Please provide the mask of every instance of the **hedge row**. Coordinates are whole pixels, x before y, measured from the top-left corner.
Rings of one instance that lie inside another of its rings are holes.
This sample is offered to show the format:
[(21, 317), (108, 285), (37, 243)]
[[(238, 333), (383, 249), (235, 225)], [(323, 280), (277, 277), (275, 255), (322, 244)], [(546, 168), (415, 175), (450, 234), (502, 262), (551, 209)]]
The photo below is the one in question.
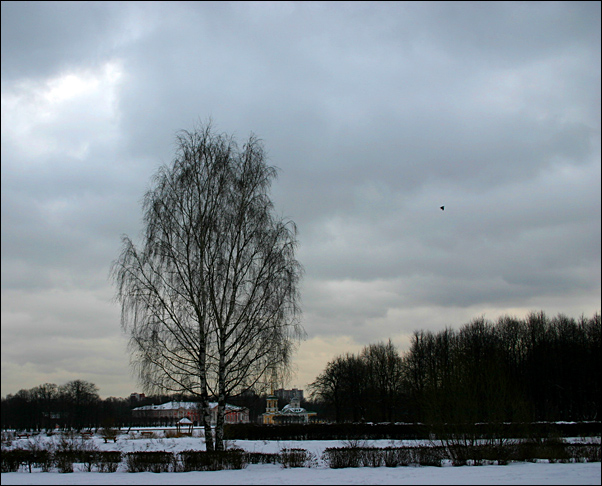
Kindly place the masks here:
[(366, 467), (379, 467), (383, 466), (390, 467), (407, 466), (411, 464), (430, 466), (441, 466), (441, 462), (446, 456), (444, 447), (389, 447), (385, 448), (363, 447), (344, 447), (342, 448), (329, 448), (325, 449), (322, 458), (327, 465), (331, 468)]
[(495, 437), (522, 438), (538, 437), (542, 438), (563, 437), (600, 436), (602, 428), (600, 421), (593, 422), (551, 423), (546, 422), (528, 423), (476, 424), (452, 426), (428, 426), (424, 424), (394, 423), (293, 424), (279, 425), (237, 424), (227, 424), (224, 431), (226, 438), (232, 440), (377, 440), (381, 439), (396, 440), (405, 440), (428, 439), (434, 435), (441, 438), (449, 434), (467, 433), (476, 438), (486, 439)]
[(83, 463), (86, 471), (115, 472), (124, 457), (127, 472), (150, 472), (191, 471), (212, 471), (228, 469), (244, 469), (249, 464), (280, 464), (284, 467), (308, 467), (313, 465), (313, 455), (304, 449), (284, 449), (279, 453), (268, 454), (255, 452), (249, 453), (241, 449), (231, 449), (224, 451), (202, 451), (190, 450), (179, 452), (179, 462), (173, 452), (161, 451), (148, 451), (130, 452), (123, 454), (119, 451), (57, 451), (53, 454), (45, 450), (32, 451), (22, 449), (2, 450), (2, 472), (17, 472), (22, 464), (27, 466), (30, 473), (32, 466), (40, 467), (47, 473), (53, 465), (62, 473), (74, 472), (73, 463)]
[(376, 448), (370, 447), (358, 447), (326, 448), (322, 456), (323, 461), (331, 468), (364, 467), (390, 467), (407, 466), (412, 464), (426, 466), (441, 466), (443, 460), (448, 460), (455, 466), (470, 464), (475, 465), (481, 465), (487, 462), (506, 466), (510, 461), (517, 462), (533, 462), (544, 459), (550, 462), (600, 462), (600, 444), (579, 443), (575, 444), (570, 444), (552, 440), (539, 443), (530, 442), (493, 445), (488, 444), (467, 446), (399, 447)]
[(200, 451), (190, 450), (181, 452), (180, 457), (183, 471), (212, 471), (228, 469), (244, 469), (248, 464), (248, 460), (245, 451), (241, 449), (230, 449), (223, 451)]
[[(124, 457), (127, 472), (211, 471), (227, 469), (243, 469), (250, 463), (274, 464), (279, 463), (284, 467), (312, 467), (317, 463), (313, 454), (304, 449), (282, 449), (279, 454), (248, 453), (241, 449), (211, 452), (190, 450), (179, 452), (179, 462), (173, 452), (161, 451), (128, 452), (124, 455), (118, 451), (58, 451), (52, 454), (44, 450), (32, 451), (20, 449), (2, 450), (2, 472), (16, 472), (22, 464), (31, 469), (34, 465), (47, 472), (54, 463), (59, 472), (73, 472), (73, 463), (83, 463), (87, 471), (114, 472)], [(413, 464), (425, 466), (441, 466), (443, 460), (449, 460), (455, 466), (468, 464), (479, 465), (489, 462), (504, 465), (511, 461), (522, 462), (546, 459), (552, 462), (601, 462), (601, 444), (581, 443), (566, 443), (559, 440), (512, 442), (497, 445), (483, 444), (468, 446), (460, 445), (380, 448), (370, 447), (325, 448), (322, 459), (331, 468), (366, 467), (395, 467)]]
[(92, 471), (94, 466), (100, 472), (115, 472), (122, 459), (122, 453), (119, 451), (59, 451), (52, 453), (46, 450), (38, 450), (34, 451), (22, 449), (15, 449), (11, 450), (2, 450), (1, 455), (1, 472), (16, 472), (21, 465), (26, 465), (30, 473), (32, 466), (41, 467), (43, 472), (47, 472), (54, 466), (61, 472), (73, 472), (73, 463), (83, 463), (87, 471)]
[(246, 468), (248, 464), (281, 464), (284, 468), (301, 467), (311, 467), (314, 463), (315, 459), (311, 453), (304, 449), (283, 449), (278, 453), (270, 453), (272, 454), (254, 452), (250, 453), (240, 449), (230, 449), (225, 451), (198, 451), (190, 450), (179, 453), (181, 464), (181, 470), (186, 471), (211, 471), (229, 469), (241, 469)]

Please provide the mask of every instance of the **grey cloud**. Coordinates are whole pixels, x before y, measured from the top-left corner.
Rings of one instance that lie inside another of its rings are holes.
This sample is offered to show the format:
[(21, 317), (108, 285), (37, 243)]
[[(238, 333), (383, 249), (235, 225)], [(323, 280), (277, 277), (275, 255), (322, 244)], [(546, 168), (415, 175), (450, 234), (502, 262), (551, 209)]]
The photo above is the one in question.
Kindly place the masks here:
[[(107, 275), (124, 233), (136, 239), (141, 227), (140, 201), (157, 167), (173, 160), (175, 133), (212, 117), (216, 128), (243, 140), (252, 132), (264, 140), (271, 162), (282, 170), (272, 190), (277, 211), (297, 222), (301, 241), (298, 256), (307, 273), (303, 284), (304, 324), (310, 336), (349, 335), (356, 344), (407, 334), (416, 328), (460, 324), (480, 313), (561, 305), (588, 313), (600, 307), (600, 4), (595, 2), (511, 3), (300, 2), (254, 3), (68, 3), (2, 2), (2, 244), (3, 358), (14, 360), (25, 344), (22, 334), (40, 324), (40, 337), (53, 336), (74, 358), (65, 362), (33, 339), (30, 345), (40, 351), (35, 366), (57, 369), (89, 367), (67, 338), (80, 339), (93, 361), (93, 339), (115, 339), (118, 316)], [(46, 95), (67, 74), (93, 83), (80, 96), (52, 103)], [(104, 304), (91, 304), (78, 290), (108, 296)], [(3, 387), (6, 370), (29, 370), (22, 362), (3, 365)], [(129, 379), (114, 375), (105, 382), (113, 388)], [(50, 289), (60, 290), (54, 307), (46, 300)], [(112, 81), (107, 66), (118, 69), (119, 79)], [(80, 297), (82, 304), (70, 310), (69, 300)]]
[(2, 2), (2, 79), (29, 78), (53, 75), (63, 69), (82, 63), (93, 63), (103, 56), (105, 51), (104, 47), (111, 35), (111, 27), (118, 19), (114, 8), (110, 3), (104, 4), (73, 2), (45, 2)]

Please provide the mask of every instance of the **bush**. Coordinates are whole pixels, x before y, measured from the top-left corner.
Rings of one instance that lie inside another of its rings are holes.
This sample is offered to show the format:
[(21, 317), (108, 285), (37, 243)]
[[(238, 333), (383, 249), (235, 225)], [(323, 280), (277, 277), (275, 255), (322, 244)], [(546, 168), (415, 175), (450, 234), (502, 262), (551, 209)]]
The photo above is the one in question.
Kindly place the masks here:
[(17, 472), (21, 464), (27, 464), (30, 460), (31, 456), (31, 452), (23, 449), (4, 450), (4, 448), (1, 452), (1, 473), (10, 472)]
[(72, 451), (59, 450), (55, 452), (54, 457), (54, 461), (59, 472), (62, 473), (70, 473), (74, 472), (73, 465), (75, 461), (76, 452)]
[(71, 434), (63, 434), (60, 439), (54, 454), (54, 462), (59, 471), (63, 473), (73, 472), (73, 463), (83, 463), (86, 471), (91, 471), (92, 467), (96, 460), (96, 456), (98, 449), (95, 443), (85, 438), (76, 438)]
[(438, 446), (430, 447), (389, 447), (385, 448), (357, 447), (329, 448), (325, 449), (322, 458), (330, 468), (361, 467), (379, 467), (383, 465), (387, 467), (392, 467), (407, 466), (410, 464), (417, 464), (425, 466), (435, 466), (440, 467), (443, 459), (445, 458), (445, 448)]
[(360, 449), (360, 455), (361, 465), (364, 467), (380, 467), (383, 463), (383, 461), (386, 466), (388, 458), (385, 456), (387, 455), (384, 449), (380, 449), (371, 447), (365, 447)]
[(386, 467), (390, 467), (407, 466), (411, 461), (411, 457), (409, 449), (404, 449), (389, 447), (384, 449), (383, 449), (381, 455), (382, 461)]
[(180, 458), (182, 465), (183, 471), (214, 471), (228, 469), (244, 469), (248, 464), (248, 456), (243, 449), (230, 449), (223, 451), (201, 451), (189, 450), (180, 452)]
[(162, 451), (146, 451), (142, 452), (129, 452), (125, 454), (127, 470), (129, 472), (156, 472), (154, 473), (174, 471), (175, 466), (174, 456), (172, 452)]
[(533, 462), (539, 459), (546, 459), (552, 462), (571, 462), (575, 461), (580, 462), (599, 462), (601, 457), (601, 448), (600, 444), (586, 443), (565, 443), (562, 439), (552, 438), (552, 439), (532, 440), (519, 444), (515, 453), (513, 459), (521, 461), (529, 461)]
[(99, 451), (95, 450), (88, 450), (84, 451), (79, 451), (75, 455), (75, 462), (82, 463), (84, 464), (85, 471), (90, 472), (92, 471), (92, 467), (97, 463), (97, 455)]
[(99, 451), (96, 456), (96, 465), (99, 472), (115, 472), (120, 464), (122, 457), (122, 453), (119, 451)]
[(578, 462), (601, 462), (601, 444), (585, 443), (575, 443), (573, 444), (567, 445), (567, 449), (571, 458)]
[[(47, 450), (37, 450), (35, 451), (30, 451), (32, 455), (31, 460), (34, 465), (41, 467), (43, 472), (49, 472), (53, 462), (52, 454)], [(30, 465), (30, 473), (31, 471), (31, 463)]]
[(280, 452), (280, 460), (282, 467), (286, 468), (305, 467), (311, 467), (312, 463), (313, 463), (315, 458), (313, 454), (304, 449), (297, 449), (294, 448), (290, 449), (282, 449)]
[(540, 459), (547, 459), (555, 462), (568, 459), (568, 452), (566, 449), (566, 444), (562, 441), (556, 438), (551, 439), (545, 438), (535, 438), (519, 443), (512, 458), (514, 460), (524, 462), (535, 462)]
[(445, 457), (445, 449), (440, 446), (432, 446), (430, 447), (422, 447), (414, 448), (415, 452), (415, 462), (423, 466), (434, 466), (439, 467), (442, 465), (442, 461)]
[(341, 468), (358, 467), (362, 466), (361, 453), (361, 448), (350, 448), (344, 447), (342, 448), (329, 448), (325, 449), (322, 455), (322, 458), (327, 465), (331, 468)]

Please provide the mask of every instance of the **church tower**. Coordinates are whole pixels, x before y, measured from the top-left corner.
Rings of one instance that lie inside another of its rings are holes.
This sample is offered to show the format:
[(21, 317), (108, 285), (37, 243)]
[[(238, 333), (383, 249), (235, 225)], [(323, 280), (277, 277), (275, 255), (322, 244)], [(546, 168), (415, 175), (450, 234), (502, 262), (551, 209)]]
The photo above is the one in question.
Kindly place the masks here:
[(272, 379), (270, 385), (270, 393), (267, 397), (266, 402), (266, 411), (262, 415), (262, 424), (274, 424), (274, 417), (279, 414), (278, 407), (278, 397), (274, 393), (274, 388), (275, 374), (273, 371), (272, 375)]
[(273, 385), (272, 383), (270, 390), (270, 395), (268, 395), (266, 403), (266, 414), (273, 414), (278, 412), (278, 399), (274, 394)]

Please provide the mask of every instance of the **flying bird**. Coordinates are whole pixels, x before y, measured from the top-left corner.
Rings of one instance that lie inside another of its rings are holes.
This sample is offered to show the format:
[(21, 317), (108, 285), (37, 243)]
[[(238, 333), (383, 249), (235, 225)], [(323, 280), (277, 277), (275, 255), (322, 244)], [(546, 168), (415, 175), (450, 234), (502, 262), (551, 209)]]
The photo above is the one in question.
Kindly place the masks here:
[(444, 210), (444, 206), (441, 206), (440, 209), (443, 210)]

